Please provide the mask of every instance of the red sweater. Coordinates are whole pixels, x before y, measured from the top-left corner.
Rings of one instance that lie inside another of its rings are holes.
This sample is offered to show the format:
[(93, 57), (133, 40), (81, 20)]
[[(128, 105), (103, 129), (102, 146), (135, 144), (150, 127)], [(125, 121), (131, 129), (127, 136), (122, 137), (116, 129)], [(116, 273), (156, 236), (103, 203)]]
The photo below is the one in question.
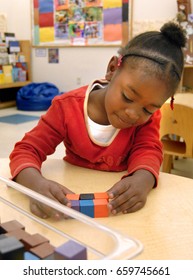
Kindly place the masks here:
[(145, 124), (135, 127), (118, 130), (110, 142), (106, 144), (100, 144), (94, 141), (89, 135), (89, 131), (87, 128), (87, 100), (91, 87), (85, 86), (80, 88), (56, 97), (54, 99), (46, 114), (42, 116), (36, 127), (26, 134), (20, 142), (16, 143), (15, 147), (10, 156), (10, 163), (11, 173), (14, 178), (22, 169), (29, 167), (34, 167), (40, 171), (42, 162), (46, 160), (47, 155), (54, 153), (56, 147), (63, 141), (66, 151), (66, 155), (63, 159), (72, 164), (88, 168), (106, 171), (120, 171), (127, 170), (129, 175), (139, 169), (145, 169), (151, 172), (157, 180), (162, 159), (162, 146), (159, 140), (159, 126), (161, 114), (158, 109)]

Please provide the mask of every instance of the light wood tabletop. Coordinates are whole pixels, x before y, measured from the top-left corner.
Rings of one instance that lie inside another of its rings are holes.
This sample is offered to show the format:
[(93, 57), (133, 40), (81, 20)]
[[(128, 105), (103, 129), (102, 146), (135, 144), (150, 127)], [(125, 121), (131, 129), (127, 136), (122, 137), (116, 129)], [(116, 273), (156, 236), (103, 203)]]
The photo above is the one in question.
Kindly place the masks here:
[[(101, 223), (138, 240), (143, 244), (144, 248), (141, 254), (139, 254), (135, 259), (152, 260), (193, 260), (193, 180), (187, 178), (160, 172), (159, 186), (150, 192), (147, 202), (143, 209), (131, 214), (119, 214), (115, 216), (111, 215), (106, 218), (100, 218), (96, 219)], [(124, 172), (115, 173), (98, 171), (77, 167), (58, 159), (48, 159), (43, 165), (42, 169), (43, 175), (64, 185), (76, 193), (84, 193), (103, 192), (107, 190), (125, 174)], [(74, 231), (78, 235), (84, 238), (88, 232), (87, 227), (83, 226), (72, 219), (63, 221), (49, 221), (49, 223), (57, 227), (70, 233)], [(20, 194), (16, 194), (1, 182), (0, 195), (5, 195), (8, 200), (15, 204), (18, 199), (21, 207), (28, 208), (28, 200)], [(94, 236), (90, 235), (90, 240), (86, 237), (88, 242), (93, 242), (93, 237), (95, 243), (103, 247), (112, 246), (111, 242), (106, 238), (100, 237), (99, 233), (94, 233)], [(13, 209), (9, 209), (2, 203), (0, 203), (0, 214), (2, 221), (9, 220), (14, 218)], [(8, 159), (0, 159), (1, 170), (0, 176), (10, 178)], [(39, 225), (35, 226), (33, 221), (28, 222), (28, 228), (33, 232), (39, 231), (45, 233), (48, 231), (40, 227)], [(52, 236), (52, 243), (56, 244), (60, 241)], [(20, 214), (15, 215), (26, 222)]]

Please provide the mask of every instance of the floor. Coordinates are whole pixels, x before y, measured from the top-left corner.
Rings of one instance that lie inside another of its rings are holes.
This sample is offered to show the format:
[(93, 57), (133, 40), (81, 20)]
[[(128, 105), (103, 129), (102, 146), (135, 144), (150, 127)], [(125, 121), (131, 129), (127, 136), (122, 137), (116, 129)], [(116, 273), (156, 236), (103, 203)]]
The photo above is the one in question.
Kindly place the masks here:
[[(0, 142), (0, 158), (8, 158), (10, 153), (13, 149), (16, 142), (20, 140), (24, 135), (24, 134), (35, 126), (40, 116), (45, 113), (44, 111), (38, 112), (31, 112), (19, 111), (15, 106), (10, 108), (0, 109), (0, 129), (1, 133)], [(171, 173), (181, 176), (187, 177), (193, 179), (193, 159), (179, 159), (174, 161), (174, 168)], [(57, 148), (54, 154), (49, 157), (56, 158), (62, 158), (65, 153), (64, 147), (61, 143)]]
[[(45, 113), (44, 111), (34, 112), (16, 110), (18, 109), (16, 107), (12, 107), (10, 108), (0, 109), (0, 129), (1, 133), (0, 140), (0, 158), (8, 158), (10, 153), (13, 149), (16, 142), (20, 140), (21, 140), (25, 133), (32, 129), (37, 123), (41, 115)], [(61, 143), (57, 148), (54, 154), (49, 157), (57, 158), (61, 158), (65, 155), (65, 151), (64, 147)]]

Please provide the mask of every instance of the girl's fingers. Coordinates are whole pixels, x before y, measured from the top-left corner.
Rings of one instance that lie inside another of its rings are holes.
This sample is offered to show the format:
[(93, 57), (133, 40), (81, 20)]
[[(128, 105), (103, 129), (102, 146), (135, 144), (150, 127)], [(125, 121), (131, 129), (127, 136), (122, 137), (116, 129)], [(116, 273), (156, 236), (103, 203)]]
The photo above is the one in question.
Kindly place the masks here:
[(58, 184), (58, 187), (57, 188), (53, 188), (53, 186), (50, 190), (50, 191), (53, 197), (53, 199), (58, 201), (62, 204), (70, 207), (71, 205), (69, 201), (66, 197), (66, 193), (73, 193), (62, 186)]
[(123, 211), (128, 209), (132, 207), (132, 206), (136, 204), (137, 200), (137, 198), (138, 197), (134, 196), (130, 198), (129, 199), (125, 197), (124, 200), (121, 196), (119, 197), (114, 200), (110, 201), (110, 206), (109, 206), (110, 208), (112, 213), (115, 214), (120, 213), (118, 212), (123, 212)]
[(130, 189), (131, 185), (132, 182), (130, 177), (126, 177), (122, 179), (118, 182), (113, 185), (114, 186), (110, 188), (107, 192), (109, 196), (109, 198), (111, 198), (112, 199), (117, 197), (126, 192)]
[(64, 218), (68, 218), (66, 217), (68, 216), (63, 213), (59, 212), (56, 210), (44, 204), (34, 200), (33, 199), (30, 203), (30, 208), (32, 212), (33, 213), (39, 217), (44, 219), (52, 217), (53, 218), (57, 220), (63, 219)]
[(42, 211), (38, 205), (38, 203), (34, 200), (30, 200), (30, 209), (32, 213), (41, 218), (45, 219), (49, 217), (44, 211)]
[(132, 213), (137, 211), (141, 209), (145, 205), (145, 201), (140, 201), (138, 202), (130, 208), (127, 209), (123, 211), (123, 214)]

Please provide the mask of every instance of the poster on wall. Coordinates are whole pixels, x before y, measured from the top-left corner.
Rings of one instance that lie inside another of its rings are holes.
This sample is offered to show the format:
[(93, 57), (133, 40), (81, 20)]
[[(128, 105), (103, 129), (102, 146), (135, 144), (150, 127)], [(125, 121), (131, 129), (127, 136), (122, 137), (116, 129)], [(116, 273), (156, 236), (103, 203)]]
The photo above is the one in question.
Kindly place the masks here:
[(39, 46), (52, 45), (72, 46), (75, 45), (83, 46), (92, 45), (119, 45), (129, 38), (131, 34), (129, 26), (131, 22), (130, 13), (131, 15), (131, 4), (132, 0), (73, 0), (32, 0), (32, 37), (33, 45), (37, 47)]
[(190, 11), (192, 11), (191, 2), (190, 0), (177, 0), (177, 3), (178, 11), (176, 19), (185, 30), (186, 31), (187, 41), (186, 47), (184, 49), (184, 54), (185, 64), (188, 65), (193, 65), (193, 13)]

